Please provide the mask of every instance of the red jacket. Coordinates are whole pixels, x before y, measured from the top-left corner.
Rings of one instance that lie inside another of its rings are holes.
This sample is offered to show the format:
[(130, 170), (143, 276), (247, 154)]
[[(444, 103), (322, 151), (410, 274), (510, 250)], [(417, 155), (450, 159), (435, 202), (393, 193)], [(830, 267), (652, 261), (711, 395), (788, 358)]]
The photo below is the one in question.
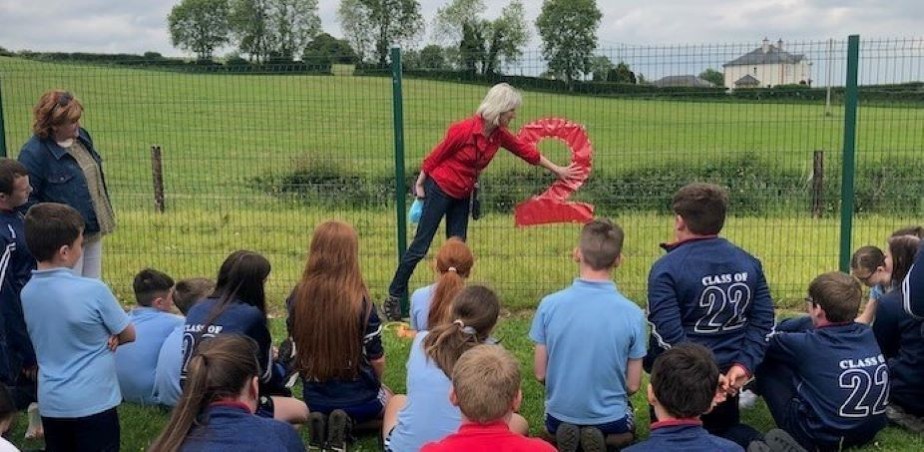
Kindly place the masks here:
[(444, 138), (423, 161), (422, 170), (450, 197), (460, 199), (467, 197), (474, 187), (478, 173), (488, 165), (501, 146), (531, 164), (537, 165), (542, 157), (535, 146), (525, 144), (514, 135), (504, 128), (496, 128), (488, 138), (483, 135), (483, 121), (478, 115), (468, 119), (452, 124), (449, 128)]

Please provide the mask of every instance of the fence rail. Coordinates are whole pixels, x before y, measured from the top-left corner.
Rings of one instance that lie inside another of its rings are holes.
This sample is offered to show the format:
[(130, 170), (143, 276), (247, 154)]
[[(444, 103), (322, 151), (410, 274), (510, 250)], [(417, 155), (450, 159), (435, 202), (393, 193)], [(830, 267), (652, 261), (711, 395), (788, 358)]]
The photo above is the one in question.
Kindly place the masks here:
[[(360, 232), (364, 274), (374, 298), (382, 299), (395, 267), (396, 249), (402, 250), (414, 230), (405, 226), (407, 191), (424, 155), (442, 138), (448, 125), (472, 114), (490, 84), (507, 80), (525, 92), (513, 130), (542, 117), (562, 117), (585, 126), (594, 150), (592, 175), (573, 198), (593, 204), (598, 215), (613, 217), (627, 232), (624, 263), (615, 276), (622, 290), (635, 300), (644, 301), (648, 268), (661, 253), (657, 245), (672, 238), (671, 194), (681, 185), (698, 179), (728, 186), (733, 204), (724, 235), (762, 259), (775, 298), (794, 307), (814, 274), (845, 266), (851, 249), (868, 243), (883, 247), (891, 230), (920, 220), (924, 207), (924, 39), (857, 39), (808, 42), (762, 42), (730, 45), (626, 46), (599, 50), (592, 73), (571, 83), (546, 77), (546, 64), (538, 54), (525, 53), (516, 65), (502, 65), (502, 74), (482, 74), (447, 63), (427, 68), (412, 54), (393, 53), (394, 68), (294, 65), (287, 66), (209, 65), (121, 61), (118, 65), (27, 56), (0, 58), (0, 151), (14, 157), (31, 133), (31, 108), (43, 91), (58, 87), (72, 90), (87, 108), (82, 121), (101, 151), (120, 226), (105, 242), (104, 276), (122, 299), (131, 300), (130, 281), (137, 270), (150, 265), (179, 277), (214, 276), (223, 257), (239, 247), (262, 252), (273, 262), (269, 296), (277, 309), (300, 276), (313, 226), (327, 217), (350, 221)], [(517, 229), (512, 222), (514, 206), (545, 189), (552, 176), (501, 152), (483, 176), (485, 218), (470, 224), (470, 243), (477, 258), (473, 279), (495, 285), (511, 309), (533, 307), (541, 296), (566, 285), (576, 274), (570, 256), (579, 228), (571, 223)], [(151, 163), (152, 145), (161, 149), (163, 212), (159, 211)], [(566, 144), (546, 139), (538, 147), (560, 164), (571, 158)], [(412, 288), (428, 284), (434, 277), (426, 260), (413, 275)], [(698, 77), (709, 68), (723, 76), (718, 86)]]

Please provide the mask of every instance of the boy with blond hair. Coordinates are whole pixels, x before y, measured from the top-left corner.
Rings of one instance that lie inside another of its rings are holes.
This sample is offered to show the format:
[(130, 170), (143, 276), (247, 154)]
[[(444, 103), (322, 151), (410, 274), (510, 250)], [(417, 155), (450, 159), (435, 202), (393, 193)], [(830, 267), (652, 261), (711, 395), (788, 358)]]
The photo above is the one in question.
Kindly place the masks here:
[(519, 365), (514, 357), (502, 347), (494, 345), (479, 345), (464, 353), (453, 367), (450, 401), (460, 409), (463, 421), (457, 433), (448, 436), (441, 441), (427, 444), (422, 448), (421, 452), (446, 452), (463, 450), (473, 452), (554, 452), (555, 448), (540, 439), (528, 438), (512, 432), (507, 425), (514, 412), (518, 410), (522, 400)]
[(622, 447), (634, 439), (634, 413), (628, 397), (637, 391), (641, 385), (642, 359), (646, 353), (644, 313), (637, 305), (621, 294), (612, 279), (612, 272), (620, 263), (624, 234), (621, 228), (607, 220), (599, 219), (584, 225), (572, 258), (579, 264), (579, 275), (570, 287), (542, 299), (533, 321), (529, 335), (535, 344), (534, 369), (536, 378), (546, 386), (545, 429), (549, 436), (553, 436), (560, 451), (589, 450), (604, 450), (607, 446)]

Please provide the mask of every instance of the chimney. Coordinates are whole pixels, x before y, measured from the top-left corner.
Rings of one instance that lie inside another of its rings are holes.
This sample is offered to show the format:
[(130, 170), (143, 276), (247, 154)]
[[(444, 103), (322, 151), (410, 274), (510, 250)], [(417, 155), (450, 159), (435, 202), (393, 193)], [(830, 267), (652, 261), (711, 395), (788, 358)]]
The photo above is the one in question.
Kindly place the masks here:
[(769, 40), (765, 37), (762, 42), (762, 52), (765, 53), (765, 54), (769, 52)]
[(780, 51), (784, 50), (783, 49), (783, 42), (781, 38), (779, 38), (777, 42), (777, 49)]

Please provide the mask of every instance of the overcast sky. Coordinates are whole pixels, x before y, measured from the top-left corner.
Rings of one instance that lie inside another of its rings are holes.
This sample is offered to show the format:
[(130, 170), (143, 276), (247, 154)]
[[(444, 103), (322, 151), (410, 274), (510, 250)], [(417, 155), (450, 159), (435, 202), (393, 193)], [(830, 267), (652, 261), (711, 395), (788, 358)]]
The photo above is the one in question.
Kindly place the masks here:
[[(924, 31), (924, 0), (597, 0), (603, 16), (598, 33), (600, 47), (606, 49), (638, 45), (692, 44), (745, 44), (750, 48), (764, 37), (792, 42), (823, 40), (829, 38), (843, 39), (849, 34), (857, 33), (864, 37), (911, 37)], [(0, 46), (13, 50), (112, 52), (141, 53), (145, 51), (156, 51), (166, 55), (180, 56), (185, 54), (171, 47), (166, 27), (166, 16), (177, 0), (0, 0)], [(339, 0), (319, 0), (319, 10), (324, 30), (336, 36), (343, 36), (335, 15)], [(436, 10), (449, 0), (421, 0), (422, 11), (429, 27)], [(528, 22), (532, 25), (540, 11), (542, 0), (523, 0)], [(485, 0), (490, 5), (484, 17), (495, 18), (506, 0)], [(529, 49), (539, 49), (539, 40), (534, 27)], [(428, 31), (422, 43), (432, 41)]]

